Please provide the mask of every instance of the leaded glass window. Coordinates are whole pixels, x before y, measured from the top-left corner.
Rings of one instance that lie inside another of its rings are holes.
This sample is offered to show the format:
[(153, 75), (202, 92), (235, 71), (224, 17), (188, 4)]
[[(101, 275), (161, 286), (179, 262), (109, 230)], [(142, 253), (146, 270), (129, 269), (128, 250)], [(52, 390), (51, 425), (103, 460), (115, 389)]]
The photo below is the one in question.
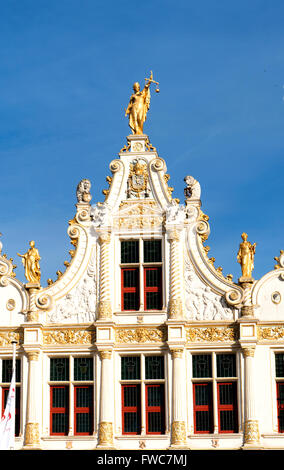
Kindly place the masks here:
[[(122, 430), (123, 434), (140, 434), (142, 423), (146, 430), (146, 434), (165, 434), (165, 422), (164, 367), (164, 357), (160, 355), (121, 356), (122, 415)], [(144, 410), (141, 409), (141, 403), (144, 403)]]
[(235, 355), (233, 354), (219, 354), (215, 357), (217, 357), (217, 376), (220, 377), (235, 377), (236, 375), (236, 364)]
[(237, 382), (236, 355), (232, 353), (205, 353), (201, 354), (193, 354), (192, 359), (193, 404), (194, 414), (194, 433), (212, 433), (214, 429), (218, 427), (218, 432), (223, 433), (229, 433), (238, 432), (238, 414), (237, 391)]
[(212, 377), (212, 373), (211, 356), (210, 354), (201, 354), (199, 355), (193, 355), (193, 377), (196, 378), (203, 378)]

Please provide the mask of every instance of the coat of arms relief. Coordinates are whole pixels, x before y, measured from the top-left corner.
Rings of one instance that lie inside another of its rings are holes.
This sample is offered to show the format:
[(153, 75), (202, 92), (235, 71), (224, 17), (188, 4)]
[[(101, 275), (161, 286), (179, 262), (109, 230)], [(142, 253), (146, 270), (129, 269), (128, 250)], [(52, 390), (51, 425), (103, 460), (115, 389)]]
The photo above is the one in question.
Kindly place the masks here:
[(148, 182), (149, 177), (148, 176), (148, 172), (147, 163), (141, 159), (136, 159), (130, 164), (130, 168), (129, 175), (127, 183), (127, 198), (141, 198), (141, 197), (145, 198), (149, 197), (150, 190)]

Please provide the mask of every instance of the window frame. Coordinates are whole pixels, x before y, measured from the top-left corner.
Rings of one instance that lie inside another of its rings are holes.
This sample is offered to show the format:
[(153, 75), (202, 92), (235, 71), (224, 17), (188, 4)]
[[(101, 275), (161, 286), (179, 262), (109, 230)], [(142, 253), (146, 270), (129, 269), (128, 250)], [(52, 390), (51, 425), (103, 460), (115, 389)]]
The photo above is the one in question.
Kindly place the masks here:
[[(164, 282), (163, 277), (164, 241), (163, 237), (159, 236), (155, 237), (151, 236), (150, 237), (145, 236), (141, 237), (130, 237), (132, 238), (122, 237), (119, 238), (119, 262), (120, 274), (121, 296), (121, 312), (133, 312), (137, 311), (150, 312), (159, 312), (163, 310), (164, 306), (164, 290), (163, 286)], [(138, 283), (137, 301), (138, 307), (136, 310), (130, 309), (124, 310), (124, 303), (123, 294), (128, 291), (123, 285), (123, 271), (127, 269), (137, 269), (139, 274)], [(159, 277), (159, 285), (157, 286), (160, 299), (160, 304), (158, 309), (147, 309), (146, 293), (151, 291), (151, 288), (146, 288), (146, 272), (148, 268), (158, 269), (160, 270)], [(136, 241), (138, 242), (139, 262), (127, 263), (121, 263), (121, 242)], [(144, 262), (144, 241), (160, 241), (161, 245), (161, 261), (157, 262)]]
[[(81, 352), (77, 354), (69, 354), (47, 355), (48, 363), (48, 368), (47, 384), (49, 391), (49, 434), (51, 437), (55, 437), (59, 435), (71, 435), (75, 437), (86, 436), (92, 436), (95, 429), (95, 391), (96, 387), (95, 376), (95, 358), (93, 354), (89, 354), (86, 352)], [(64, 433), (58, 433), (52, 432), (52, 413), (59, 412), (53, 410), (52, 401), (52, 389), (57, 387), (63, 387), (68, 388), (68, 392), (67, 429)], [(78, 387), (90, 387), (92, 395), (92, 402), (89, 408), (90, 417), (92, 425), (89, 432), (77, 432), (76, 415), (80, 412), (80, 408), (76, 407), (76, 398), (75, 394)], [(69, 359), (67, 366), (69, 370), (69, 376), (68, 380), (50, 380), (51, 362), (52, 359)], [(92, 363), (92, 379), (85, 379), (75, 380), (75, 359), (81, 359), (79, 358), (91, 359)]]
[[(239, 411), (240, 413), (241, 406), (239, 394), (239, 375), (238, 352), (233, 350), (227, 350), (213, 351), (203, 350), (201, 351), (197, 350), (191, 352), (191, 377), (193, 388), (193, 431), (195, 435), (231, 434), (235, 434), (239, 432), (240, 421)], [(194, 386), (198, 384), (207, 384), (211, 383), (211, 394), (212, 398), (211, 403), (211, 410), (209, 404), (208, 407), (212, 421), (211, 432), (205, 431), (196, 431), (196, 411), (198, 411), (198, 406), (195, 405), (195, 393)], [(193, 377), (193, 356), (197, 356), (200, 355), (211, 355), (211, 377)], [(217, 356), (222, 354), (235, 356), (235, 370), (236, 376), (219, 377), (217, 373)], [(229, 405), (220, 405), (219, 394), (219, 389), (222, 384), (234, 384), (234, 403)], [(234, 429), (226, 430), (225, 431), (221, 429), (221, 411), (229, 408), (234, 411)]]
[[(122, 357), (139, 357), (140, 361), (140, 378), (132, 379), (121, 379), (121, 373), (119, 383), (121, 390), (121, 428), (123, 436), (134, 435), (148, 435), (146, 436), (163, 435), (166, 433), (166, 355), (163, 353), (152, 352), (142, 353), (138, 353), (134, 352), (133, 354), (129, 353), (124, 353), (120, 355), (120, 372), (121, 370)], [(125, 432), (124, 413), (126, 409), (124, 402), (123, 391), (126, 386), (135, 386), (140, 389), (140, 398), (137, 412), (141, 413), (138, 419), (140, 423), (140, 432)], [(156, 432), (149, 432), (149, 413), (153, 411), (153, 407), (147, 406), (147, 393), (148, 387), (153, 385), (158, 386), (162, 386), (163, 390), (163, 401), (160, 407), (161, 409), (163, 423), (160, 431)], [(158, 379), (156, 378), (152, 379), (146, 378), (146, 366), (145, 368), (146, 357), (163, 357), (163, 379)]]

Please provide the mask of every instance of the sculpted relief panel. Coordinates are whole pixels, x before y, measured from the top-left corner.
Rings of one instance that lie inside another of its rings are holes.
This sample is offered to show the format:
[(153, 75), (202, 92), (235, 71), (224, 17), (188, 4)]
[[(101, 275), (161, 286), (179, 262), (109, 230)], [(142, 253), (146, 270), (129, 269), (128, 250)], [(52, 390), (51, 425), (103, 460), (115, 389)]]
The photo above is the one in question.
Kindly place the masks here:
[(64, 297), (57, 302), (53, 310), (48, 313), (48, 321), (52, 323), (86, 323), (95, 321), (96, 315), (97, 295), (97, 291), (95, 271), (95, 258), (94, 256), (84, 276), (75, 287), (68, 292)]
[(185, 270), (184, 274), (185, 278), (185, 307), (187, 320), (199, 321), (222, 320), (226, 321), (234, 319), (234, 313), (232, 308), (228, 307), (224, 299), (219, 295), (215, 293), (199, 279), (188, 259), (185, 262)]

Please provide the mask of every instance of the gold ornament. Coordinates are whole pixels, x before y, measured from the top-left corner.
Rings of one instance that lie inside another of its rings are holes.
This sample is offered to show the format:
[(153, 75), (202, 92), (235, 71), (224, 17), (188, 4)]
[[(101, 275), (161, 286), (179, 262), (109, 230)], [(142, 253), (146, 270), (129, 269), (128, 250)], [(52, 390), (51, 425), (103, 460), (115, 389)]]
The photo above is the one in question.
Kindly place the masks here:
[(73, 330), (67, 329), (65, 330), (52, 330), (44, 331), (43, 336), (43, 343), (46, 344), (92, 344), (95, 340), (95, 331), (89, 330), (88, 331), (84, 330)]
[[(133, 134), (143, 135), (143, 127), (145, 120), (146, 122), (147, 113), (150, 107), (150, 87), (151, 83), (155, 83), (158, 87), (158, 83), (153, 80), (153, 73), (151, 72), (150, 78), (145, 78), (145, 85), (142, 91), (140, 91), (140, 84), (137, 82), (134, 83), (133, 88), (134, 92), (131, 96), (127, 109), (125, 111), (125, 116), (129, 116), (129, 126), (131, 129)], [(157, 87), (156, 91), (160, 91)]]
[(25, 445), (38, 446), (40, 443), (39, 428), (39, 424), (37, 423), (27, 423), (26, 428)]
[(243, 278), (251, 278), (251, 274), (253, 269), (254, 269), (254, 258), (256, 243), (252, 244), (248, 241), (247, 240), (247, 234), (243, 232), (242, 237), (243, 241), (240, 245), (237, 257), (237, 261), (241, 264), (242, 274)]
[(30, 241), (30, 249), (23, 255), (17, 253), (22, 259), (23, 264), (25, 269), (25, 276), (28, 281), (29, 282), (33, 284), (40, 284), (41, 273), (40, 270), (39, 262), (40, 258), (38, 250), (35, 247), (35, 243), (34, 241)]
[(248, 420), (245, 422), (244, 437), (245, 443), (248, 444), (258, 443), (260, 438), (258, 421), (256, 420)]
[(187, 343), (198, 342), (233, 342), (237, 340), (237, 327), (212, 327), (204, 328), (194, 327), (190, 327), (186, 329), (186, 333)]
[(99, 437), (98, 441), (99, 445), (104, 446), (112, 446), (113, 444), (113, 424), (110, 422), (100, 422), (99, 425)]
[(141, 343), (154, 342), (154, 343), (166, 341), (167, 337), (167, 332), (166, 328), (162, 327), (152, 328), (138, 328), (131, 329), (121, 328), (117, 328), (115, 334), (115, 339), (117, 343)]
[(186, 439), (186, 429), (185, 422), (183, 421), (174, 421), (172, 424), (172, 432), (171, 441), (172, 445), (180, 446), (185, 445)]

